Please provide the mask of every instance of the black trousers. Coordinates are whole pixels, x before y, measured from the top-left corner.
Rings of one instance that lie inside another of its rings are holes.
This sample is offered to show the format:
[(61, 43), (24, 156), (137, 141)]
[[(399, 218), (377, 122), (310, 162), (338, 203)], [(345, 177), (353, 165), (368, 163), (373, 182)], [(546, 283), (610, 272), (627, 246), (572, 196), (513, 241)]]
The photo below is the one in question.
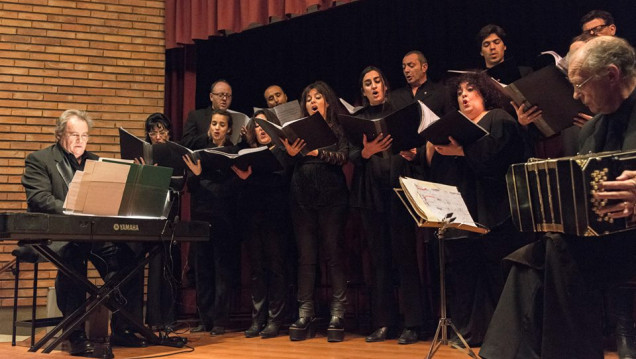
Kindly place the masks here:
[(181, 271), (181, 252), (179, 246), (170, 242), (161, 243), (162, 249), (160, 253), (150, 260), (148, 268), (148, 278), (146, 310), (146, 323), (151, 326), (156, 326), (163, 327), (170, 325), (176, 321), (176, 307), (178, 291), (180, 285)]
[(224, 327), (229, 325), (230, 301), (231, 290), (240, 277), (240, 251), (241, 245), (234, 233), (235, 229), (229, 219), (221, 216), (216, 216), (209, 220), (211, 225), (210, 242), (198, 242), (194, 244), (195, 256), (195, 268), (197, 299), (197, 305), (202, 323), (208, 331), (214, 326)]
[(285, 296), (287, 287), (286, 266), (285, 262), (289, 238), (286, 213), (270, 209), (248, 212), (248, 232), (247, 245), (250, 263), (250, 274), (252, 307), (252, 319), (260, 324), (268, 320), (281, 325), (283, 320), (285, 301)]
[[(98, 243), (76, 242), (70, 242), (56, 250), (63, 260), (78, 273), (86, 273), (89, 259), (103, 279), (107, 280), (118, 271), (134, 262), (135, 254), (126, 243), (118, 243), (102, 242)], [(55, 284), (58, 307), (64, 316), (70, 315), (86, 301), (86, 291), (78, 286), (71, 278), (58, 271)], [(143, 296), (143, 286), (139, 285), (143, 282), (143, 271), (139, 271), (136, 276), (121, 286), (120, 291), (124, 298), (125, 302), (124, 308), (141, 322), (142, 318)], [(113, 313), (111, 323), (112, 332), (120, 332), (129, 328), (120, 318), (117, 313)]]
[(539, 358), (552, 359), (568, 357), (575, 358), (603, 358), (603, 344), (602, 317), (605, 291), (615, 294), (621, 291), (615, 291), (616, 286), (636, 275), (636, 245), (631, 231), (603, 237), (579, 237), (547, 234), (540, 240), (522, 248), (507, 258), (513, 263), (501, 297), (491, 322), (480, 354), (489, 359), (498, 358)]
[(330, 276), (332, 290), (331, 311), (331, 316), (344, 317), (346, 298), (346, 280), (341, 256), (344, 227), (346, 223), (348, 206), (320, 207), (310, 207), (293, 204), (292, 209), (292, 216), (298, 251), (298, 289), (299, 317), (315, 317), (314, 290), (318, 258), (319, 246), (322, 245), (328, 272)]

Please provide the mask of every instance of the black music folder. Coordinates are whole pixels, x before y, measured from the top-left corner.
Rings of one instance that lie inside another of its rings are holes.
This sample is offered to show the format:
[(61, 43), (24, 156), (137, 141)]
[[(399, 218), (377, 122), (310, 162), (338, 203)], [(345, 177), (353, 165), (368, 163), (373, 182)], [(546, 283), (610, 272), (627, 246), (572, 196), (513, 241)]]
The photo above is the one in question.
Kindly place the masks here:
[(305, 154), (314, 150), (330, 146), (337, 142), (337, 138), (327, 123), (317, 111), (314, 115), (287, 122), (280, 126), (272, 123), (265, 120), (256, 118), (255, 120), (259, 125), (270, 137), (275, 144), (283, 147), (282, 139), (287, 139), (290, 144), (299, 138), (305, 141), (306, 145), (301, 152)]
[(385, 136), (390, 134), (393, 139), (390, 151), (394, 154), (396, 154), (403, 150), (408, 150), (422, 146), (425, 142), (424, 138), (418, 134), (439, 118), (425, 105), (420, 100), (393, 112), (383, 117), (369, 119), (353, 115), (339, 115), (339, 120), (350, 143), (362, 148), (362, 135), (366, 135), (368, 141), (373, 141), (381, 132)]
[(230, 153), (234, 146), (202, 149), (194, 151), (175, 142), (169, 141), (162, 143), (150, 144), (138, 138), (120, 127), (120, 150), (122, 159), (133, 160), (141, 157), (147, 165), (157, 164), (161, 166), (173, 168), (175, 174), (182, 174), (188, 169), (183, 159), (183, 155), (188, 155), (195, 162), (200, 159), (203, 168), (208, 170), (219, 169), (226, 169), (235, 164), (239, 169), (246, 170), (248, 166), (252, 166), (252, 170), (256, 172), (273, 172), (283, 168), (280, 163), (267, 147), (250, 148), (241, 150), (237, 153)]
[(193, 151), (175, 142), (169, 141), (163, 143), (151, 144), (135, 136), (121, 127), (119, 128), (120, 142), (120, 155), (122, 159), (131, 160), (142, 158), (147, 165), (152, 165), (157, 164), (166, 167), (174, 168), (174, 174), (182, 174), (187, 168), (182, 156), (187, 154), (192, 155)]
[(524, 77), (506, 86), (496, 82), (496, 87), (506, 96), (519, 106), (524, 103), (527, 109), (535, 105), (543, 111), (541, 117), (533, 123), (544, 137), (550, 137), (573, 125), (573, 119), (579, 112), (590, 114), (589, 109), (578, 100), (573, 99), (573, 86), (567, 79), (566, 75), (555, 65), (549, 65)]
[(489, 132), (482, 127), (472, 121), (459, 111), (452, 111), (429, 125), (421, 134), (424, 139), (436, 145), (446, 145), (450, 143), (448, 137), (451, 136), (462, 146), (470, 144), (489, 134)]
[(140, 158), (143, 158), (146, 164), (152, 164), (152, 145), (129, 132), (122, 127), (119, 127), (120, 149), (120, 155), (122, 159), (132, 160)]
[(283, 168), (281, 164), (272, 152), (267, 146), (262, 146), (255, 148), (246, 148), (241, 150), (236, 153), (229, 153), (229, 148), (225, 147), (205, 149), (195, 151), (194, 155), (201, 160), (202, 166), (204, 169), (221, 169), (228, 170), (231, 166), (235, 166), (241, 170), (246, 171), (251, 165), (253, 173), (269, 173), (277, 171)]

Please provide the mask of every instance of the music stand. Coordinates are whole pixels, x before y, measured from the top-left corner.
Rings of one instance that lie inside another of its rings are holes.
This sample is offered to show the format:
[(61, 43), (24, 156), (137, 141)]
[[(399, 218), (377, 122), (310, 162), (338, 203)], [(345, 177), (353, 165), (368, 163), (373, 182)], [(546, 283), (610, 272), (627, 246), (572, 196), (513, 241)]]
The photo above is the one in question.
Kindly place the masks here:
[(449, 325), (461, 342), (465, 348), (455, 347), (471, 357), (479, 359), (480, 357), (474, 353), (464, 338), (452, 322), (451, 318), (447, 317), (445, 282), (445, 242), (444, 235), (450, 223), (454, 221), (455, 217), (452, 217), (452, 213), (448, 213), (442, 221), (442, 225), (437, 229), (436, 236), (439, 242), (438, 249), (440, 281), (440, 317), (436, 331), (428, 354), (426, 358), (428, 359), (432, 358), (441, 345), (449, 345), (448, 334)]
[[(449, 345), (448, 334), (449, 325), (463, 344), (465, 348), (457, 347), (461, 351), (474, 358), (480, 359), (473, 351), (447, 315), (445, 279), (445, 240), (444, 236), (447, 229), (451, 227), (461, 230), (479, 233), (487, 233), (488, 229), (478, 224), (473, 221), (461, 196), (456, 187), (413, 179), (406, 177), (400, 177), (400, 188), (393, 189), (419, 227), (438, 228), (436, 236), (439, 241), (440, 295), (440, 319), (427, 358), (432, 358), (439, 345)], [(458, 216), (462, 222), (454, 222)], [(443, 218), (438, 218), (445, 214)]]

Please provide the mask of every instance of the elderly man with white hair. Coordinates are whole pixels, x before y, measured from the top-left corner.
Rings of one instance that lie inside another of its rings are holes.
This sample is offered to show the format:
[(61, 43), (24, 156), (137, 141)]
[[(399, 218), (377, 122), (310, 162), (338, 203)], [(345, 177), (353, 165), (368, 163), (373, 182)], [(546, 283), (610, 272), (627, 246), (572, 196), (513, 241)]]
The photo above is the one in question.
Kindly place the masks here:
[[(626, 294), (619, 286), (636, 275), (636, 232), (630, 230), (606, 235), (602, 237), (583, 237), (553, 233), (545, 233), (541, 239), (518, 250), (506, 258), (511, 267), (506, 284), (480, 353), (483, 358), (603, 358), (602, 316), (604, 305), (604, 293), (609, 292), (613, 298), (624, 299)], [(579, 153), (636, 150), (636, 57), (634, 49), (626, 40), (616, 37), (602, 36), (589, 41), (570, 56), (568, 76), (573, 86), (573, 97), (579, 99), (597, 115), (584, 125), (579, 136)], [(625, 171), (612, 181), (605, 181), (594, 196), (600, 199), (613, 199), (615, 204), (609, 205), (598, 213), (614, 218), (635, 217), (634, 208), (636, 201), (636, 171)], [(631, 305), (618, 312), (618, 322), (627, 321), (633, 324)], [(628, 358), (634, 353), (619, 352), (619, 356)]]

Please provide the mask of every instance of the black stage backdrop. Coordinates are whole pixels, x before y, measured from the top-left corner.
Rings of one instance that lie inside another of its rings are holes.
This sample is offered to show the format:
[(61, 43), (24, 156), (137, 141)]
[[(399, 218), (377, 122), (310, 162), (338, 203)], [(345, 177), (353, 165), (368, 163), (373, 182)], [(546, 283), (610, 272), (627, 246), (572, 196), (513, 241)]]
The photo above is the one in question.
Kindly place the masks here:
[(415, 49), (422, 51), (428, 57), (430, 78), (436, 81), (445, 78), (447, 70), (472, 68), (484, 66), (474, 37), (482, 26), (492, 22), (502, 26), (508, 33), (506, 57), (514, 56), (521, 63), (531, 63), (541, 51), (552, 50), (564, 55), (572, 38), (580, 33), (579, 18), (592, 9), (603, 9), (612, 13), (618, 28), (617, 34), (634, 44), (636, 40), (636, 0), (570, 0), (566, 1), (544, 0), (492, 0), (488, 1), (468, 0), (362, 0), (354, 3), (222, 37), (196, 42), (196, 64), (197, 73), (196, 106), (201, 108), (209, 105), (209, 85), (218, 78), (228, 79), (233, 88), (232, 109), (251, 115), (253, 106), (264, 107), (263, 91), (270, 84), (280, 84), (291, 99), (298, 99), (303, 88), (314, 80), (323, 80), (332, 86), (340, 97), (352, 102), (359, 101), (358, 75), (366, 65), (375, 65), (383, 70), (393, 88), (404, 86), (405, 82), (401, 70), (401, 59), (406, 52)]

